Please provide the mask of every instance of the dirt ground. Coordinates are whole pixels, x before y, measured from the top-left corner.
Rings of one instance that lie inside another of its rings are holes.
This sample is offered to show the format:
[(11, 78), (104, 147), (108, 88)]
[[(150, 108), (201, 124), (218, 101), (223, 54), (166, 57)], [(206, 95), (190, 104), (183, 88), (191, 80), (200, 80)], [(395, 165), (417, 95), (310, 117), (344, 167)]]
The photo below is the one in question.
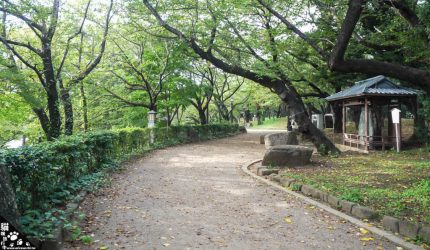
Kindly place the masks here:
[(111, 185), (88, 197), (80, 207), (87, 216), (83, 223), (83, 234), (91, 235), (95, 241), (90, 245), (85, 245), (80, 242), (67, 243), (66, 249), (298, 249), (397, 249), (394, 244), (369, 233), (364, 235), (353, 225), (288, 195), (258, 182), (246, 175), (240, 170), (240, 166), (255, 159), (262, 159), (265, 150), (264, 146), (259, 144), (259, 133), (254, 132), (230, 138), (183, 145), (156, 151), (126, 165), (125, 170), (115, 174)]

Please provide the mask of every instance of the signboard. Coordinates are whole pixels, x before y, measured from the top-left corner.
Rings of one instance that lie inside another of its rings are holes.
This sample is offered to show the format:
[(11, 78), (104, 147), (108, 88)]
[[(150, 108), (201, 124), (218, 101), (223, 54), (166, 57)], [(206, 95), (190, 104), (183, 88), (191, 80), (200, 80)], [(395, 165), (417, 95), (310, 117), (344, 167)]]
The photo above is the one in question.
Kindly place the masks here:
[(400, 113), (401, 111), (399, 109), (395, 108), (394, 107), (391, 111), (392, 118), (392, 122), (395, 124), (399, 124), (400, 122)]

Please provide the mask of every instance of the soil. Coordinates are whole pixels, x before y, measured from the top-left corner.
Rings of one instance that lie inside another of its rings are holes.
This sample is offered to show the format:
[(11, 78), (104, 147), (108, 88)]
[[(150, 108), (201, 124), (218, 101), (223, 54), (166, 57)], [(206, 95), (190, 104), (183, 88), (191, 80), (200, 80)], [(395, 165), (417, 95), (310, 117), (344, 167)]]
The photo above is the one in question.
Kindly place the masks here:
[(111, 185), (87, 197), (80, 208), (87, 216), (82, 225), (84, 235), (91, 235), (94, 241), (90, 246), (78, 241), (66, 244), (65, 249), (300, 249), (397, 249), (394, 244), (369, 233), (362, 235), (357, 227), (337, 217), (266, 185), (258, 182), (241, 171), (239, 167), (253, 160), (262, 158), (265, 151), (264, 145), (259, 145), (259, 133), (254, 132), (229, 138), (183, 145), (155, 151), (141, 158), (128, 163), (124, 166), (124, 170), (114, 174)]

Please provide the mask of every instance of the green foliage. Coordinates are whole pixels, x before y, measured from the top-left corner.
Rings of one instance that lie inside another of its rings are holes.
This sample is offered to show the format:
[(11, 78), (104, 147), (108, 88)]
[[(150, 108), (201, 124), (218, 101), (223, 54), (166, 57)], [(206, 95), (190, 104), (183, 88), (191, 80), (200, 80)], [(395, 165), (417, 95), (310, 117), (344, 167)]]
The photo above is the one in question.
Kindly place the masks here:
[(324, 156), (328, 155), (328, 151), (326, 146), (324, 144), (320, 144), (317, 149), (317, 150), (320, 155)]
[(93, 239), (91, 236), (85, 235), (83, 236), (81, 236), (80, 239), (85, 245), (88, 245), (92, 243)]
[(292, 191), (300, 191), (301, 185), (299, 184), (294, 183), (290, 186)]
[(363, 197), (361, 191), (357, 189), (349, 189), (348, 191), (343, 193), (340, 197), (343, 200), (351, 201), (352, 202), (359, 203), (363, 202)]
[(128, 158), (133, 155), (138, 155), (149, 150), (191, 141), (202, 140), (225, 136), (239, 131), (239, 125), (223, 124), (195, 126), (178, 126), (153, 129), (154, 143), (149, 144), (151, 130), (139, 128), (128, 128), (116, 130), (94, 132), (64, 137), (52, 142), (45, 142), (12, 150), (0, 150), (0, 167), (7, 167), (11, 173), (12, 183), (16, 191), (17, 204), (22, 216), (20, 220), (26, 234), (41, 237), (51, 237), (52, 226), (65, 221), (64, 211), (58, 208), (64, 207), (66, 203), (74, 198), (78, 192), (84, 189), (91, 190), (104, 184), (109, 170), (118, 167), (117, 162)]
[(430, 159), (429, 151), (419, 149), (403, 151), (399, 153), (393, 152), (377, 152), (366, 155), (352, 153), (339, 155), (335, 157), (329, 156), (324, 157), (318, 156), (314, 159), (318, 165), (313, 171), (298, 169), (290, 169), (283, 174), (287, 177), (296, 179), (298, 182), (314, 186), (319, 189), (337, 197), (371, 207), (381, 214), (394, 216), (398, 218), (411, 220), (426, 224), (430, 224), (430, 212), (428, 208), (430, 204), (430, 183), (429, 179)]

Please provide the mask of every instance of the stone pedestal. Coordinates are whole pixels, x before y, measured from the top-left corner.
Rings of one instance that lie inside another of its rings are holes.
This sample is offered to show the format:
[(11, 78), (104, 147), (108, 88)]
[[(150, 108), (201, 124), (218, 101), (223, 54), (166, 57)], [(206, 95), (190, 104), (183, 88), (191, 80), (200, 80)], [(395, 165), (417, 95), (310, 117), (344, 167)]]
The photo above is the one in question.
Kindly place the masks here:
[(281, 145), (277, 146), (272, 146), (267, 150), (262, 162), (262, 166), (270, 166), (289, 167), (293, 167), (302, 166), (306, 165), (310, 163), (310, 159), (312, 155), (313, 150), (307, 147), (295, 145)]

